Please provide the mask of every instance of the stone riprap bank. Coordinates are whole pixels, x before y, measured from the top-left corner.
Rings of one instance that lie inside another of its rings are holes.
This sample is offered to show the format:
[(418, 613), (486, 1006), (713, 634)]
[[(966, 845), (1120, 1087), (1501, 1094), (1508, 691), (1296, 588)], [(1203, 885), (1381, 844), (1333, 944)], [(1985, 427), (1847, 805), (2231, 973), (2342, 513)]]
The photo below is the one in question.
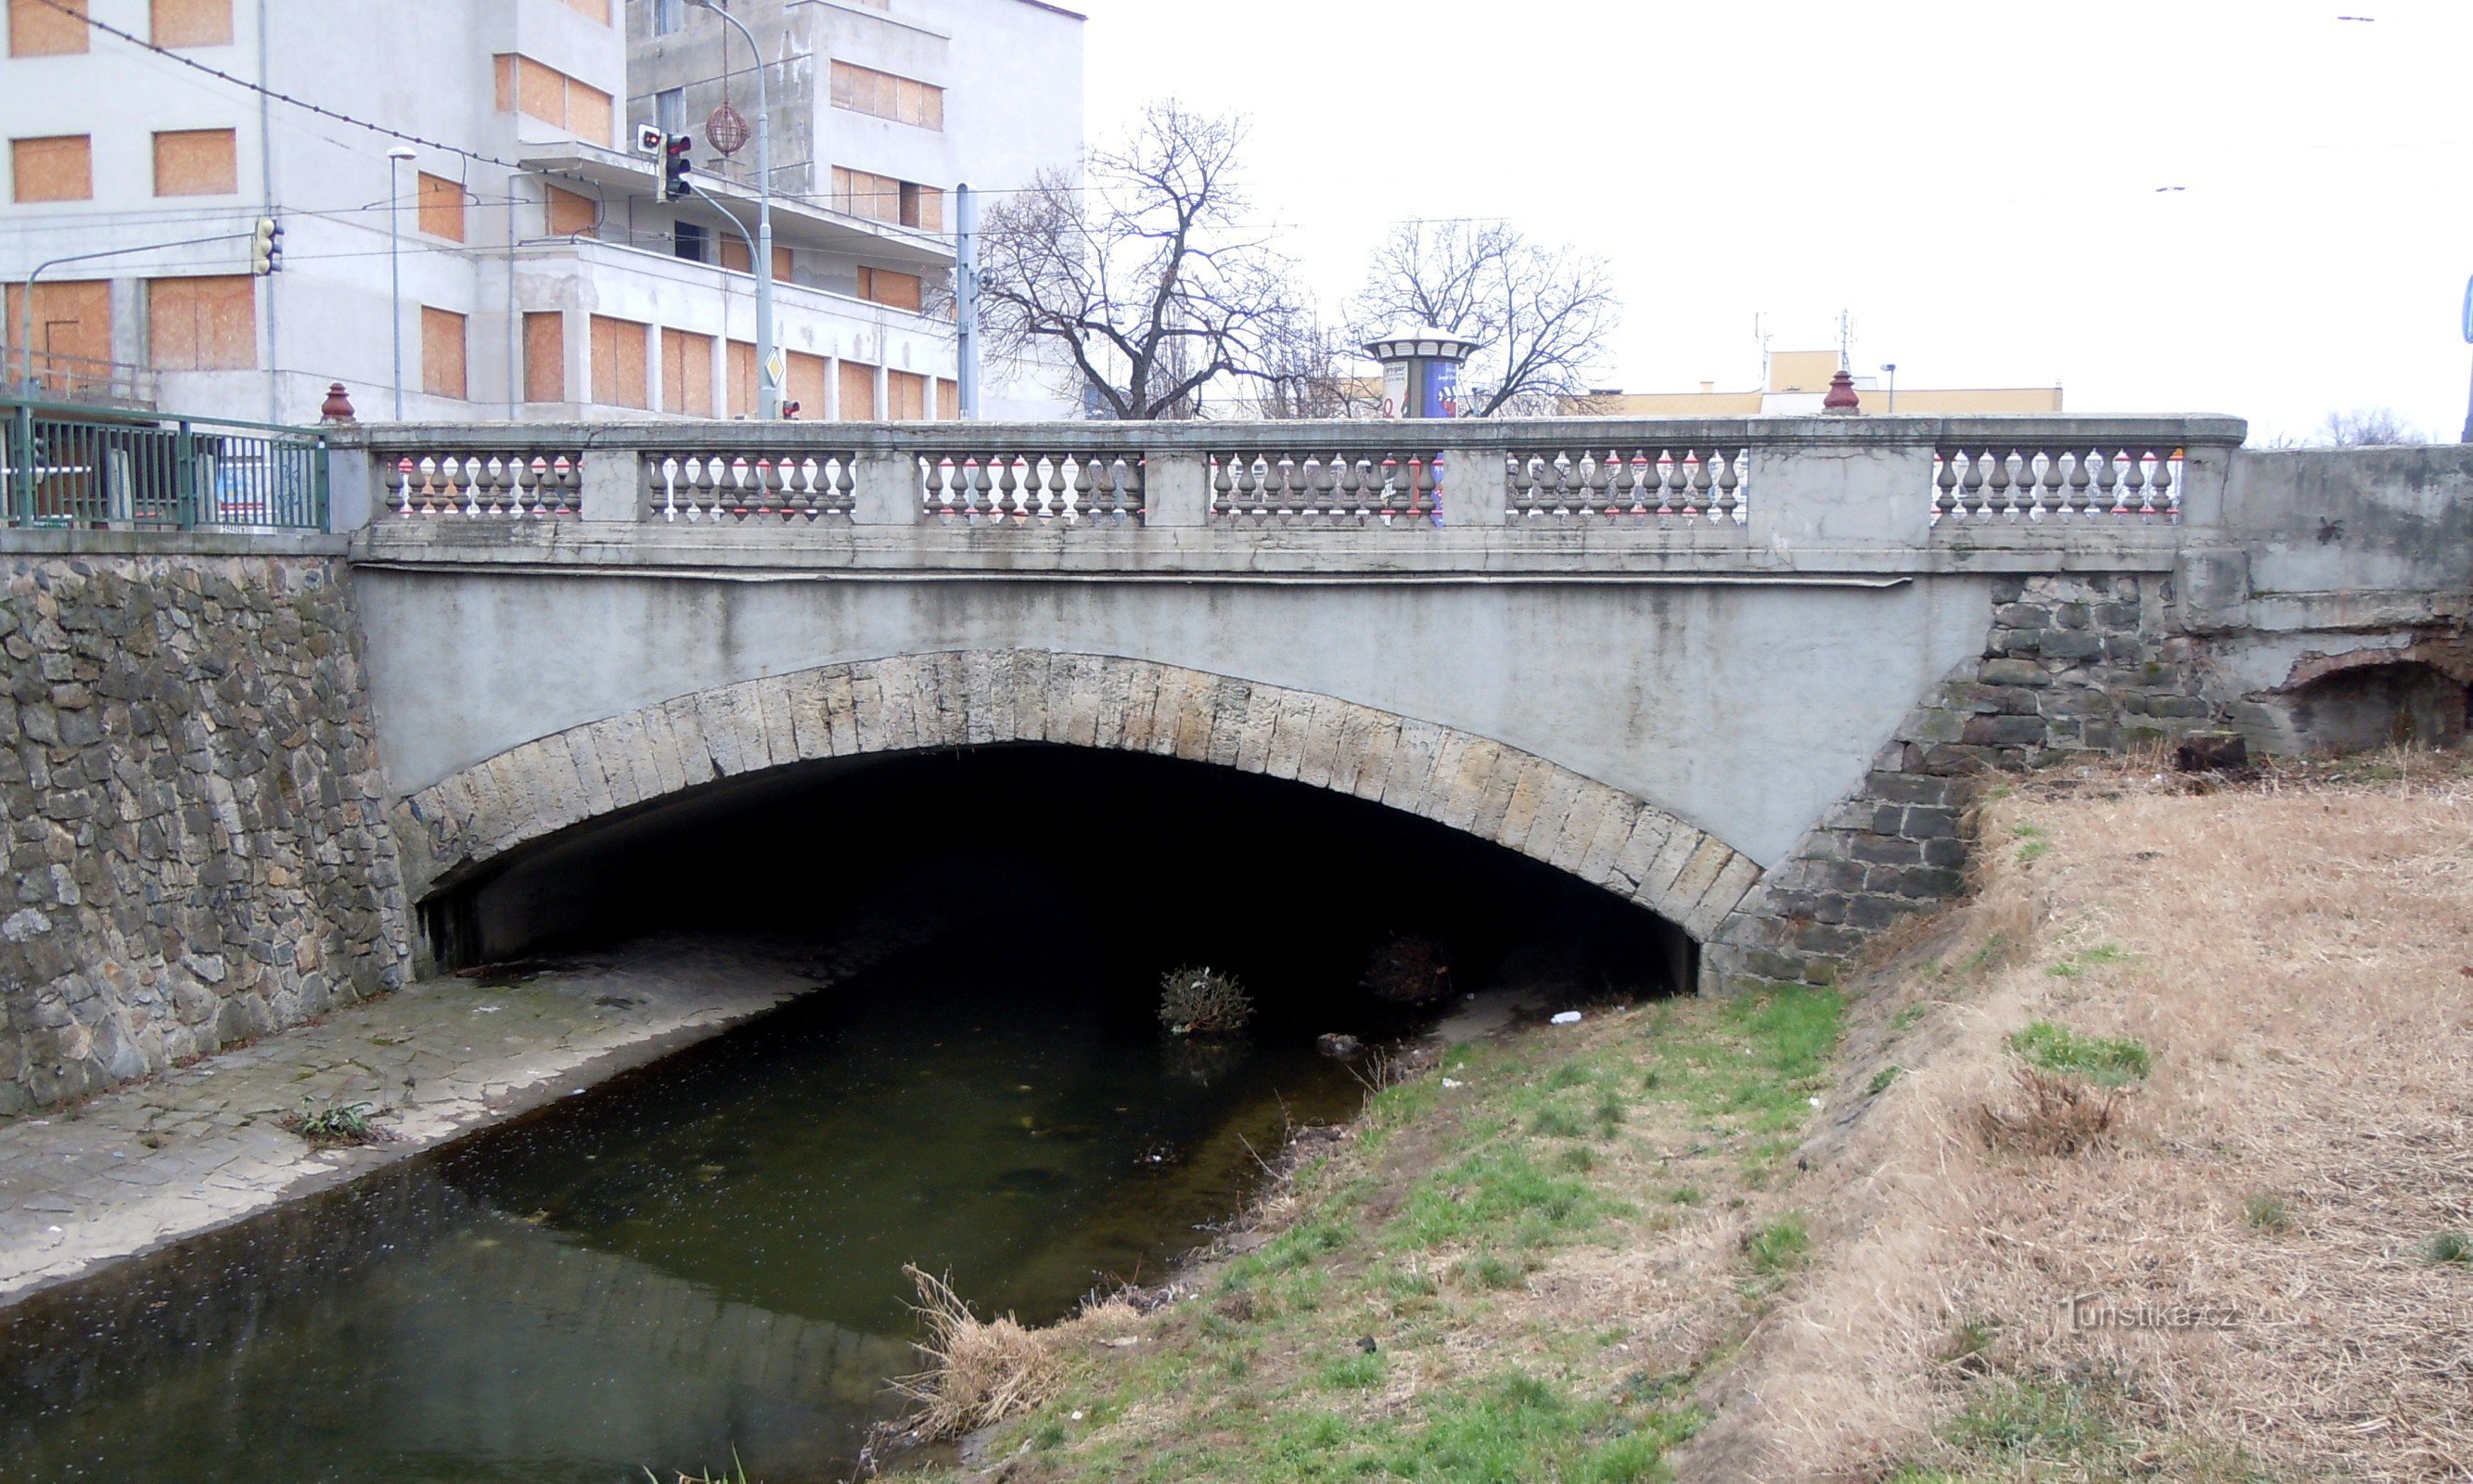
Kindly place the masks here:
[(405, 906), (384, 806), (347, 568), (332, 558), (184, 555), (0, 557), (0, 802), (7, 818), (8, 895), (0, 903), (0, 1114), (66, 1100), (312, 1017), (336, 1005), (400, 986), (409, 967)]

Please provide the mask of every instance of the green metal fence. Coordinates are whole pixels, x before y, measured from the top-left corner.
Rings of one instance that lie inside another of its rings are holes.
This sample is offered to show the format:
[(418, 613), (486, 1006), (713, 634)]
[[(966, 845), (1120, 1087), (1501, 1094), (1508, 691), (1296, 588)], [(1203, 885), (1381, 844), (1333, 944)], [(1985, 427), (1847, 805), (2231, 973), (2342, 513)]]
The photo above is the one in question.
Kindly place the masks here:
[(0, 489), (7, 498), (1, 525), (41, 528), (324, 531), (327, 523), (328, 449), (323, 435), (299, 429), (0, 396), (7, 430), (0, 440)]

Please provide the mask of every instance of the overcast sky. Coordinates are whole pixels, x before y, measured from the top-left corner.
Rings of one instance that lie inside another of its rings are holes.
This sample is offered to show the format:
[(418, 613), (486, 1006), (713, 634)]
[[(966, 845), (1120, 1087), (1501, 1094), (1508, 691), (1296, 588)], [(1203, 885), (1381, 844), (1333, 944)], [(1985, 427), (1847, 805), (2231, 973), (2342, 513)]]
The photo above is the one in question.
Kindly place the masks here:
[(2220, 411), (2249, 417), (2256, 436), (2309, 429), (2330, 409), (2389, 405), (2428, 434), (2452, 440), (2463, 423), (2473, 357), (2458, 324), (2473, 241), (2473, 12), (2469, 0), (1761, 0), (1478, 3), (1474, 0), (1067, 0), (1088, 13), (1089, 129), (1096, 142), (1156, 95), (1251, 117), (1251, 192), (1328, 303), (1356, 286), (1374, 240), (1400, 217), (1507, 217), (1537, 238), (1577, 243), (1615, 263), (1626, 312), (1600, 384), (1642, 390), (1752, 386), (1761, 367), (1756, 313), (1778, 349), (1835, 346), (1839, 309), (1853, 313), (1859, 371), (1896, 361), (1904, 386), (2065, 385), (2071, 411)]

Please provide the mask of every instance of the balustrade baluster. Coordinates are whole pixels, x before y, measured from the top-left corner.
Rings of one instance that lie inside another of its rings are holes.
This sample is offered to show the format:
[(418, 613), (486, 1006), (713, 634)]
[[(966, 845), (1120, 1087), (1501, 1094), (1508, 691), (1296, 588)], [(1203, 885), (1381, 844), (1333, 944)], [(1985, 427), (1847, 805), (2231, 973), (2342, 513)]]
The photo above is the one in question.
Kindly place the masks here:
[(1713, 506), (1713, 519), (1724, 522), (1741, 524), (1742, 469), (1747, 456), (1741, 449), (1713, 453), (1713, 458), (1717, 464), (1717, 491)]
[(2176, 523), (2179, 517), (2178, 497), (2173, 465), (2178, 456), (2178, 451), (2158, 448), (2153, 482), (2153, 513)]
[(2090, 514), (2088, 492), (2092, 478), (2087, 463), (2088, 455), (2084, 449), (2071, 449), (2067, 454), (2069, 466), (2067, 493), (2064, 497), (2064, 508), (2068, 514), (2082, 517)]

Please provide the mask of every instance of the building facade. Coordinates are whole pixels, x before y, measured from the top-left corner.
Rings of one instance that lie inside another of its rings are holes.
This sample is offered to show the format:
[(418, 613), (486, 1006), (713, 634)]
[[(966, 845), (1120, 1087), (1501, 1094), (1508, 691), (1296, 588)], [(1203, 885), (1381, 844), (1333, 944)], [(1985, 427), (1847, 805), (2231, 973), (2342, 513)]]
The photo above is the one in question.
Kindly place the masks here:
[[(1660, 393), (1596, 392), (1572, 410), (1611, 417), (1736, 417), (1765, 415), (1810, 416), (1818, 414), (1842, 358), (1837, 350), (1770, 351), (1764, 385), (1756, 390), (1719, 391), (1714, 382), (1703, 382), (1696, 392)], [(1884, 385), (1881, 377), (1860, 374), (1852, 378), (1864, 413), (1932, 416), (2062, 412), (2063, 392), (2058, 382), (2047, 387), (1957, 389)]]
[[(675, 204), (660, 201), (660, 161), (636, 149), (636, 123), (657, 122), (662, 89), (631, 85), (630, 65), (710, 63), (717, 97), (722, 22), (698, 9), (652, 0), (8, 0), (8, 57), (0, 62), (0, 136), (7, 140), (0, 228), (11, 387), (28, 369), (44, 395), (276, 422), (313, 421), (331, 381), (347, 384), (363, 418), (407, 419), (720, 418), (753, 415), (756, 401), (753, 146)], [(825, 89), (777, 95), (773, 276), (786, 395), (807, 419), (924, 419), (956, 415), (951, 212), (942, 209), (978, 137), (1002, 138), (986, 167), (1002, 175), (1033, 157), (1069, 168), (1080, 153), (1080, 18), (1027, 0), (881, 0), (836, 18), (773, 26), (777, 42), (820, 47), (772, 63), (775, 75), (822, 77)], [(1025, 138), (1015, 108), (974, 102), (998, 80), (963, 66), (995, 43), (947, 35), (1020, 12), (1045, 29), (1044, 132)], [(886, 208), (812, 166), (822, 137), (841, 171), (937, 189)], [(268, 215), (285, 227), (280, 272), (252, 275), (250, 230)], [(913, 36), (908, 54), (866, 42), (869, 27)], [(732, 104), (754, 120), (752, 78)]]

